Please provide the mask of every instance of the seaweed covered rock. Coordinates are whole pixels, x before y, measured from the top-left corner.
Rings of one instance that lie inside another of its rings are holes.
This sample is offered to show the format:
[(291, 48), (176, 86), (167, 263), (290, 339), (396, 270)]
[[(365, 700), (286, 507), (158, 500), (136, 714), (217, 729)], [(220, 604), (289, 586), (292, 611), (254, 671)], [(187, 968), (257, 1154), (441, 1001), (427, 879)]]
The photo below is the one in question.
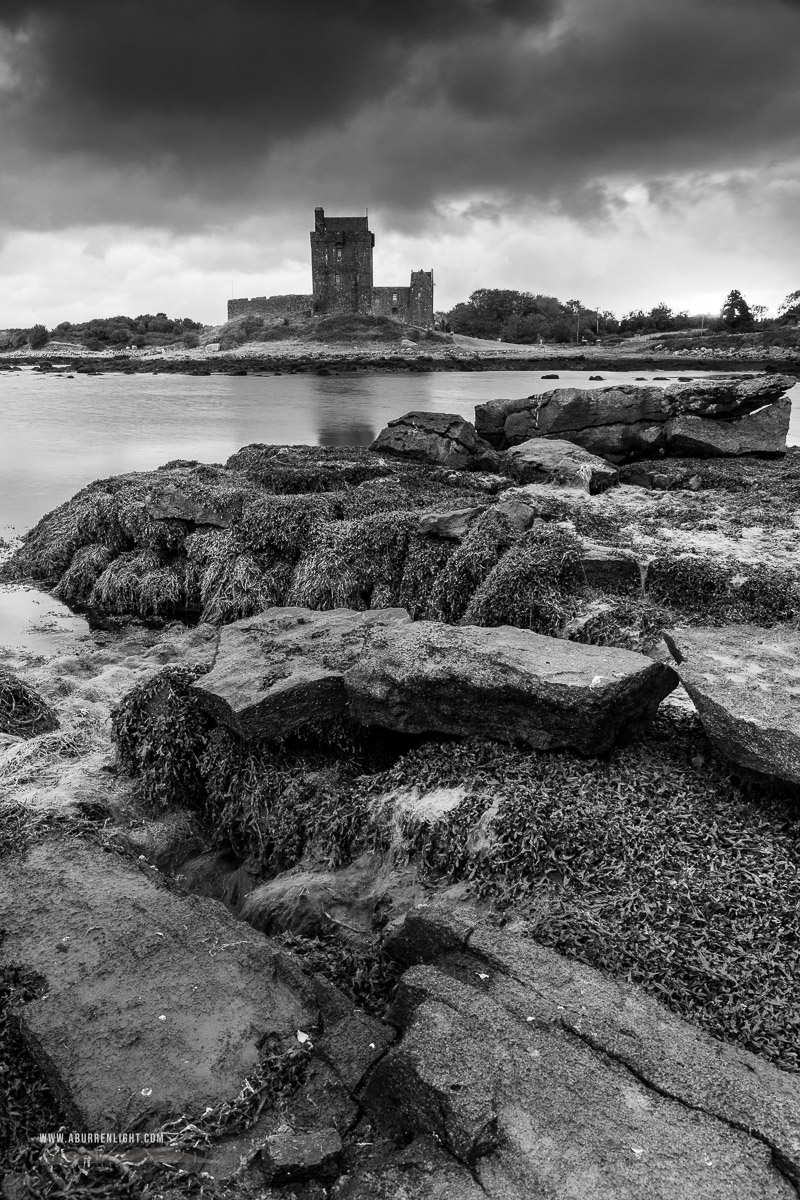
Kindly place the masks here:
[(493, 472), (497, 470), (498, 460), (492, 448), (477, 434), (474, 426), (460, 415), (412, 411), (393, 421), (380, 433), (369, 449), (374, 451), (423, 461), (456, 470), (471, 469)]
[(592, 968), (566, 959), (515, 929), (506, 930), (474, 913), (470, 929), (462, 911), (447, 936), (448, 908), (431, 904), (407, 916), (423, 960), (402, 976), (390, 1017), (404, 1035), (375, 1068), (361, 1097), (365, 1108), (383, 1126), (404, 1137), (431, 1132), (443, 1148), (468, 1165), (487, 1197), (588, 1195), (599, 1200), (636, 1195), (671, 1200), (789, 1199), (800, 1176), (800, 1087), (796, 1079), (742, 1050), (718, 1043), (629, 984), (615, 982)]
[(558, 439), (532, 438), (504, 452), (502, 458), (503, 464), (513, 479), (520, 484), (537, 483), (555, 483), (579, 488), (592, 494), (601, 493), (618, 482), (619, 476), (616, 469), (597, 456), (570, 442)]
[(785, 453), (790, 405), (784, 394), (796, 383), (791, 376), (767, 375), (744, 379), (737, 377), (672, 384), (665, 391), (656, 386), (624, 385), (599, 389), (565, 388), (522, 399), (489, 401), (476, 407), (476, 432), (497, 449), (518, 445), (532, 438), (564, 439), (579, 445), (591, 453), (621, 461), (663, 454), (678, 455), (689, 453), (703, 457), (748, 454), (771, 455)]
[(0, 734), (7, 734), (15, 737), (30, 738), (57, 728), (59, 723), (57, 715), (53, 709), (36, 690), (25, 683), (14, 673), (4, 668), (0, 668)]
[(745, 768), (800, 785), (800, 635), (795, 629), (782, 627), (766, 629), (748, 624), (724, 628), (697, 628), (674, 630), (664, 635), (676, 663), (679, 676), (696, 707), (710, 741), (723, 757)]
[(375, 629), (357, 662), (344, 676), (350, 717), (358, 722), (410, 733), (438, 732), (462, 736), (483, 735), (507, 742), (518, 741), (543, 750), (569, 746), (585, 754), (603, 753), (619, 739), (631, 738), (655, 713), (659, 703), (678, 683), (672, 668), (630, 651), (574, 643), (507, 626), (488, 628), (473, 626), (452, 627), (424, 621)]

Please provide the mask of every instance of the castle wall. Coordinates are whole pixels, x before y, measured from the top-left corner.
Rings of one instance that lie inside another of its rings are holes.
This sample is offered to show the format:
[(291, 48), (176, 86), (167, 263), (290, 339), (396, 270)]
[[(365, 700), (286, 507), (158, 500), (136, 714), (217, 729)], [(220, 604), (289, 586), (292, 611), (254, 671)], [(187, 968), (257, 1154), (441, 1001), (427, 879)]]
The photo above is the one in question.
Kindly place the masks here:
[(313, 295), (278, 295), (276, 296), (232, 299), (227, 302), (227, 320), (248, 315), (280, 317), (286, 315), (301, 315), (311, 311), (313, 303)]
[(372, 287), (372, 304), (371, 311), (373, 315), (380, 315), (407, 324), (409, 320), (410, 287), (391, 286), (389, 287)]

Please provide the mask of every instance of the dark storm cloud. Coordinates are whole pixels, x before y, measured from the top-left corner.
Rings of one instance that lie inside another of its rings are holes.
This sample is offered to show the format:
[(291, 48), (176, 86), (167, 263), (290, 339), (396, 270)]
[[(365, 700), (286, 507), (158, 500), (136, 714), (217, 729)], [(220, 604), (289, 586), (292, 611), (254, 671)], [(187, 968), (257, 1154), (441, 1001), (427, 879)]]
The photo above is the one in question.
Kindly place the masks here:
[(13, 0), (0, 5), (0, 22), (15, 37), (9, 54), (16, 75), (16, 112), (22, 129), (62, 147), (116, 154), (168, 151), (180, 155), (187, 138), (213, 137), (222, 130), (233, 155), (268, 146), (273, 141), (340, 118), (392, 86), (418, 51), (448, 43), (457, 27), (460, 35), (486, 36), (507, 25), (518, 26), (545, 17), (554, 5), (548, 0), (407, 0), (401, 7), (367, 0), (228, 0), (224, 5), (203, 0), (98, 0)]
[(178, 229), (266, 205), (308, 204), (310, 194), (332, 207), (355, 191), (401, 221), (438, 199), (465, 196), (497, 205), (497, 212), (535, 202), (556, 207), (584, 223), (599, 219), (615, 205), (609, 179), (653, 180), (652, 195), (658, 198), (660, 177), (777, 164), (800, 155), (800, 3), (796, 0), (669, 0), (409, 0), (402, 6), (368, 0), (230, 0), (225, 5), (196, 0), (0, 0), (0, 89), (5, 182), (0, 181), (0, 204), (21, 223), (50, 226), (82, 219), (148, 221)]

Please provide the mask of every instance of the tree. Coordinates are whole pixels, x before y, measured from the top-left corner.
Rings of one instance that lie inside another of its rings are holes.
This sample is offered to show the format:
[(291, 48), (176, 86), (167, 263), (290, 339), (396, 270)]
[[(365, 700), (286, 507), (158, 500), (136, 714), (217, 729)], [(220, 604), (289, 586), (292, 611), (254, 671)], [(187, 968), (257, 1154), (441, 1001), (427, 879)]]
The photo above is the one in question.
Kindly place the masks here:
[(787, 295), (778, 308), (778, 319), (781, 324), (793, 323), (800, 320), (800, 289)]
[(45, 326), (41, 324), (35, 324), (28, 332), (27, 338), (29, 347), (34, 350), (42, 348), (47, 343), (49, 336), (48, 332)]
[(721, 318), (727, 329), (739, 331), (750, 330), (754, 325), (754, 320), (748, 304), (738, 289), (734, 289), (730, 292), (723, 305), (721, 312)]

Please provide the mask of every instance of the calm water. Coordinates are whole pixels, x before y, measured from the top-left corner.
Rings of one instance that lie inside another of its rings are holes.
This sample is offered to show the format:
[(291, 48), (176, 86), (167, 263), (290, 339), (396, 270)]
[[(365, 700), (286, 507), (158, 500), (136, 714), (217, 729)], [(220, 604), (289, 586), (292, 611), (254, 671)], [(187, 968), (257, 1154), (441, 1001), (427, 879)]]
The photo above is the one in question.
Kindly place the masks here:
[[(0, 373), (0, 538), (9, 539), (22, 533), (46, 513), (93, 480), (128, 471), (149, 470), (177, 457), (219, 463), (246, 443), (368, 445), (388, 421), (414, 409), (458, 413), (473, 420), (475, 404), (489, 399), (523, 397), (564, 386), (598, 387), (585, 372), (558, 371), (558, 381), (542, 379), (542, 371), (322, 376), (208, 377), (40, 374), (28, 370), (12, 374)], [(40, 637), (42, 593), (23, 593), (0, 589), (0, 646), (23, 636), (32, 645)], [(604, 385), (655, 380), (654, 373), (603, 372)], [(800, 384), (791, 392), (796, 401), (789, 441), (800, 445)], [(69, 614), (48, 598), (47, 621), (61, 625)], [(679, 378), (677, 371), (659, 374), (671, 381)]]

